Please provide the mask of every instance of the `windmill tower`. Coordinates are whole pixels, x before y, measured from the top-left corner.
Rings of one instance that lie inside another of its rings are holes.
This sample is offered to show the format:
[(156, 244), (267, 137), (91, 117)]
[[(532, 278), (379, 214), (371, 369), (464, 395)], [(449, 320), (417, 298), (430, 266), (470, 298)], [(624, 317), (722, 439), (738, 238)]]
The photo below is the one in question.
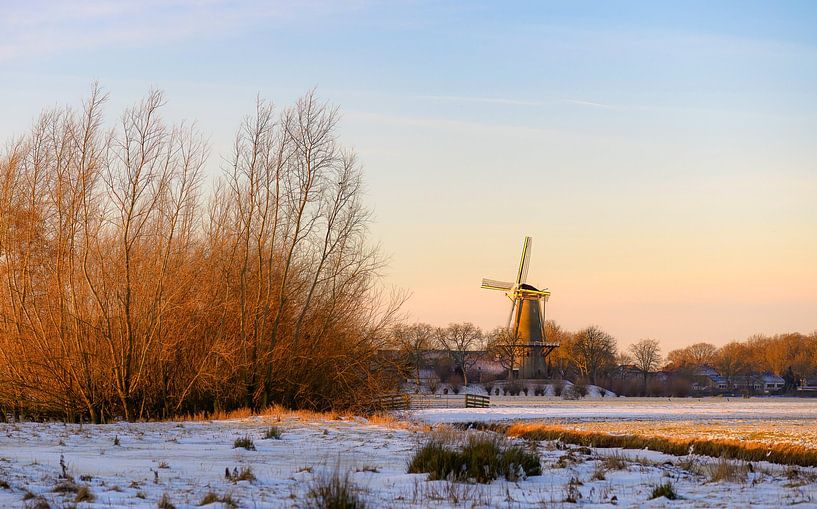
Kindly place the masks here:
[(530, 262), (532, 237), (525, 237), (520, 264), (515, 282), (505, 282), (483, 278), (481, 288), (502, 291), (513, 302), (507, 325), (509, 333), (520, 352), (519, 379), (545, 378), (547, 374), (545, 359), (560, 344), (547, 342), (545, 331), (545, 305), (551, 293), (546, 289), (540, 290), (526, 283)]

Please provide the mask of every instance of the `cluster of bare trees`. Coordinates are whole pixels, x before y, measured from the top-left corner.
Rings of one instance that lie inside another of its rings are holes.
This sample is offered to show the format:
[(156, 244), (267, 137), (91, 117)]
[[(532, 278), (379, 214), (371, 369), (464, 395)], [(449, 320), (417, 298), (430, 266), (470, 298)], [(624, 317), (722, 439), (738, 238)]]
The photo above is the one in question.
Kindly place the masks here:
[(401, 353), (401, 362), (410, 372), (415, 381), (419, 386), (421, 369), (427, 366), (426, 354), (430, 351), (437, 350), (445, 351), (451, 364), (451, 371), (456, 373), (463, 378), (463, 382), (467, 385), (469, 373), (473, 367), (484, 355), (486, 336), (480, 328), (469, 322), (463, 323), (452, 323), (445, 327), (436, 327), (423, 323), (417, 323), (409, 325), (402, 324), (392, 327), (391, 346)]
[[(771, 336), (754, 336), (743, 342), (732, 342), (718, 348), (708, 343), (698, 343), (672, 351), (663, 359), (658, 340), (649, 338), (640, 340), (620, 351), (614, 337), (594, 325), (575, 332), (567, 331), (551, 320), (545, 323), (547, 341), (561, 344), (547, 359), (550, 377), (601, 385), (627, 395), (689, 394), (701, 366), (713, 368), (726, 378), (769, 372), (792, 378), (817, 375), (817, 332), (807, 335), (796, 333)], [(503, 326), (485, 334), (471, 324), (452, 324), (445, 328), (435, 328), (425, 323), (395, 327), (392, 345), (403, 353), (402, 358), (419, 385), (420, 369), (434, 364), (423, 354), (434, 349), (448, 352), (451, 372), (459, 374), (466, 384), (472, 367), (480, 360), (497, 361), (504, 369), (508, 380), (525, 353), (522, 340), (515, 338)], [(660, 370), (671, 372), (658, 381), (650, 376)]]
[(69, 108), (45, 111), (27, 134), (11, 142), (0, 156), (0, 415), (4, 410), (90, 418), (96, 422), (113, 415), (133, 419), (278, 403), (295, 407), (324, 408), (353, 405), (391, 381), (377, 375), (378, 352), (401, 298), (380, 295), (381, 257), (365, 240), (370, 213), (361, 202), (361, 171), (353, 153), (341, 147), (336, 134), (337, 112), (310, 93), (280, 112), (262, 100), (241, 125), (221, 178), (207, 183), (202, 175), (209, 149), (194, 124), (168, 124), (162, 116), (163, 96), (156, 90), (124, 113), (114, 127), (106, 127), (102, 113), (106, 98), (96, 87), (78, 112)]

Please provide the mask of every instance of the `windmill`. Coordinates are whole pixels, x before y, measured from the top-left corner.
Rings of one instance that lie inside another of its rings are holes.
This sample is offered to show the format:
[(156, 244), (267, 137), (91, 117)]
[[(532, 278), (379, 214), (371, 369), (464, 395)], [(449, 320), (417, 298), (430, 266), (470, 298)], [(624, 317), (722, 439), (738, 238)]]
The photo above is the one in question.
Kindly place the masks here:
[(545, 305), (551, 293), (546, 289), (540, 290), (526, 282), (530, 263), (532, 237), (525, 237), (520, 263), (515, 282), (506, 282), (483, 278), (481, 287), (485, 289), (503, 291), (512, 302), (512, 305), (507, 325), (508, 331), (515, 344), (521, 351), (521, 360), (519, 368), (519, 378), (529, 379), (534, 378), (544, 378), (546, 375), (545, 358), (560, 344), (547, 342), (545, 331)]

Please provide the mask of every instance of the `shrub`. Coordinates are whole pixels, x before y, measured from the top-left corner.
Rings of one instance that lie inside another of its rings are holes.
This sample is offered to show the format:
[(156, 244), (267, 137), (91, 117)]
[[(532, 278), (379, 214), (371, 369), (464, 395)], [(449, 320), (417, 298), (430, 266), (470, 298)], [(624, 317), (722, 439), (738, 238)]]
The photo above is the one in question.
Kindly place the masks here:
[(561, 396), (564, 387), (564, 383), (562, 380), (558, 380), (553, 383), (553, 392), (555, 396)]
[(266, 439), (272, 439), (279, 440), (282, 436), (282, 432), (279, 428), (275, 426), (271, 426), (265, 430), (263, 438)]
[(432, 440), (419, 449), (411, 459), (408, 469), (408, 473), (429, 473), (429, 480), (438, 480), (445, 479), (452, 474), (457, 475), (461, 472), (463, 465), (462, 459), (460, 455), (440, 441)]
[(351, 481), (348, 472), (342, 477), (336, 469), (332, 475), (322, 478), (316, 478), (313, 482), (307, 495), (308, 499), (307, 506), (316, 509), (365, 509), (366, 505), (364, 500), (360, 496), (357, 489)]
[(575, 386), (570, 385), (564, 388), (561, 394), (562, 400), (575, 400), (579, 399), (579, 393), (575, 390)]
[(482, 435), (469, 437), (466, 443), (456, 447), (438, 440), (432, 440), (416, 452), (407, 469), (409, 473), (429, 473), (429, 480), (441, 480), (446, 479), (460, 481), (474, 480), (480, 483), (488, 483), (500, 477), (513, 481), (526, 476), (541, 475), (541, 467), (538, 455), (534, 452), (499, 439)]
[(654, 488), (650, 497), (650, 499), (654, 499), (664, 497), (670, 500), (675, 500), (678, 498), (676, 493), (671, 483), (669, 481), (665, 483)]
[(573, 386), (573, 391), (580, 397), (585, 397), (588, 393), (587, 385), (582, 381), (577, 381)]
[(234, 442), (233, 448), (243, 448), (247, 450), (256, 450), (253, 440), (248, 436), (237, 438)]
[(512, 396), (518, 396), (520, 393), (522, 389), (521, 385), (517, 382), (515, 382), (515, 381), (511, 383), (506, 385), (506, 391)]
[(540, 385), (538, 385), (534, 387), (534, 395), (537, 396), (544, 396), (545, 394), (545, 390), (544, 386)]

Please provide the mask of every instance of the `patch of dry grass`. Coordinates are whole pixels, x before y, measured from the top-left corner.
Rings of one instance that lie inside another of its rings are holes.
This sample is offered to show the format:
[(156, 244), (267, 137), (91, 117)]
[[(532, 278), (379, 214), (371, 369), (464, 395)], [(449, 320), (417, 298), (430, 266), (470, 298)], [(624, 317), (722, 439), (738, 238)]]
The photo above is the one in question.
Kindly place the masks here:
[(711, 439), (677, 438), (658, 436), (645, 436), (625, 434), (621, 435), (571, 429), (566, 427), (529, 423), (520, 423), (507, 426), (493, 428), (512, 436), (533, 440), (557, 440), (567, 443), (603, 448), (647, 449), (677, 456), (685, 456), (693, 453), (698, 455), (747, 461), (765, 461), (788, 465), (817, 466), (817, 449), (787, 443), (777, 444), (765, 444), (729, 439)]
[(720, 482), (724, 481), (731, 482), (746, 482), (749, 471), (748, 466), (743, 462), (735, 462), (722, 457), (715, 462), (708, 464), (704, 468), (711, 482)]

